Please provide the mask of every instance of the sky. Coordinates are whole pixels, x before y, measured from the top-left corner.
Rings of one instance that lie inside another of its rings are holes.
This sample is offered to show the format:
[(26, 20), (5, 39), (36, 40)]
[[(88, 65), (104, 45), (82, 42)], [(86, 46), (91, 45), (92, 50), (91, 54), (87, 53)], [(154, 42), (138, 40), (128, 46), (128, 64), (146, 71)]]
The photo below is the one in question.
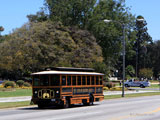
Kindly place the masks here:
[[(27, 22), (28, 20), (26, 16), (30, 14), (34, 14), (41, 9), (39, 8), (42, 7), (44, 2), (44, 0), (0, 0), (1, 7), (0, 8), (0, 26), (2, 26), (6, 29), (2, 32), (2, 35), (8, 34), (12, 32), (13, 29), (20, 28), (23, 24)], [(148, 28), (148, 32), (154, 40), (160, 40), (159, 27), (160, 29), (160, 17), (159, 13), (160, 9), (160, 0), (126, 0), (126, 5), (131, 8), (130, 12), (134, 15), (136, 16), (141, 15), (143, 16), (148, 24), (147, 26)]]
[(160, 17), (159, 13), (160, 9), (160, 0), (126, 0), (126, 5), (131, 8), (131, 13), (137, 16), (140, 15), (142, 15), (146, 21), (147, 23), (148, 32), (154, 41), (159, 40), (160, 40)]
[(0, 0), (0, 26), (3, 26), (5, 30), (2, 33), (2, 35), (11, 33), (13, 29), (20, 28), (23, 24), (27, 22), (28, 20), (26, 16), (30, 14), (34, 14), (38, 11), (39, 11), (41, 7), (43, 7), (44, 0)]

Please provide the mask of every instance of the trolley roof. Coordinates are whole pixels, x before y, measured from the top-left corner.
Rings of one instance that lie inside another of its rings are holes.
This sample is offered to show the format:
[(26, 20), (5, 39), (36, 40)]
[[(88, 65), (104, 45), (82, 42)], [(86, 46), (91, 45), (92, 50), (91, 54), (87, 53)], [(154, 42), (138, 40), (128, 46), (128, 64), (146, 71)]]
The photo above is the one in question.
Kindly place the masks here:
[(40, 72), (33, 73), (30, 75), (43, 75), (56, 74), (69, 75), (103, 75), (105, 74), (94, 72), (82, 72), (74, 71), (76, 72), (72, 71), (44, 71)]

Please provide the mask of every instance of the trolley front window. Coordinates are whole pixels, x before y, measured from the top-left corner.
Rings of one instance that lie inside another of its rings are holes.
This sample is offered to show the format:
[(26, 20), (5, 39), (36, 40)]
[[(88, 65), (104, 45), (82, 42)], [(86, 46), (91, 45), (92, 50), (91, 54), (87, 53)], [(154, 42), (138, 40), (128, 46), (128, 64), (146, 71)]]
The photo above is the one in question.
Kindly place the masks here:
[(39, 86), (40, 84), (40, 82), (39, 75), (35, 76), (34, 75), (33, 82), (33, 86)]
[(49, 75), (40, 75), (40, 86), (49, 86)]

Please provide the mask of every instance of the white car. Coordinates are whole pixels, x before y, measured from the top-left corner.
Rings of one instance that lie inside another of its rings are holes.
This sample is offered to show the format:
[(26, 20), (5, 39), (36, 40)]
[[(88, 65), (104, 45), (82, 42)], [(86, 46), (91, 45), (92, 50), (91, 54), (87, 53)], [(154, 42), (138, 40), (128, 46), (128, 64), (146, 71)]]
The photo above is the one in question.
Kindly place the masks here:
[(146, 81), (137, 81), (134, 79), (129, 79), (131, 80), (126, 80), (128, 81), (124, 82), (125, 87), (139, 87), (143, 88), (148, 87), (150, 86), (150, 82)]

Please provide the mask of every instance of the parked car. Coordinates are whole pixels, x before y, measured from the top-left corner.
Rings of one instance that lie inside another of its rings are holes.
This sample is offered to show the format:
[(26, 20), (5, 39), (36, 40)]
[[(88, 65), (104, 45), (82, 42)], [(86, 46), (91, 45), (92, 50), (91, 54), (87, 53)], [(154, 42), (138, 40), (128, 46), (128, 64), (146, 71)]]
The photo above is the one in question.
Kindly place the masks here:
[(0, 85), (1, 84), (5, 81), (0, 81)]
[(148, 87), (150, 86), (150, 82), (148, 81), (140, 81), (133, 79), (129, 79), (131, 80), (126, 80), (128, 81), (124, 82), (125, 87), (139, 87), (143, 88)]

